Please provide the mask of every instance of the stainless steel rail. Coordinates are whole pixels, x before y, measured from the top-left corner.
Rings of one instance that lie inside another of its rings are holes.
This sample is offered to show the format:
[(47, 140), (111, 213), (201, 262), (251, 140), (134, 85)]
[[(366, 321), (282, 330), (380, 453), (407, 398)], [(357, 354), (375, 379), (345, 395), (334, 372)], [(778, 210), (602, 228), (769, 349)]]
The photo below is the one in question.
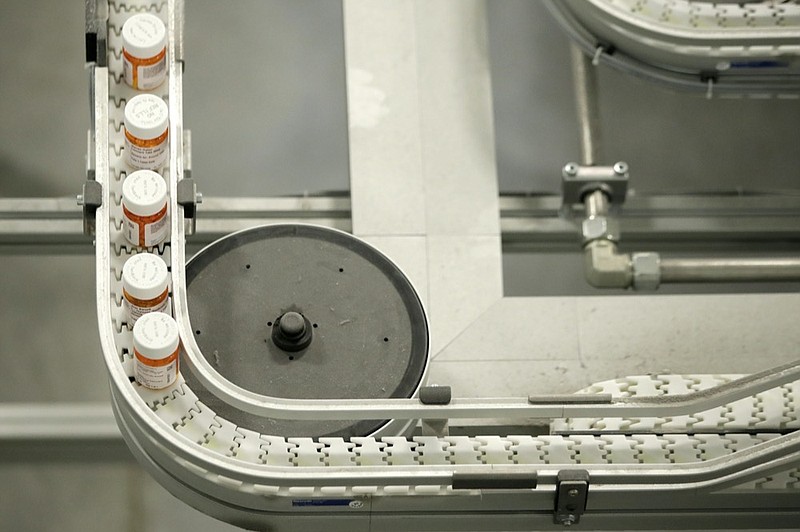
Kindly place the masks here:
[[(712, 249), (723, 251), (758, 250), (763, 252), (800, 250), (800, 196), (766, 194), (745, 196), (715, 195), (692, 196), (674, 195), (636, 196), (626, 200), (625, 209), (616, 217), (628, 246), (681, 250)], [(232, 232), (254, 226), (270, 223), (311, 223), (350, 232), (350, 198), (346, 196), (315, 196), (311, 197), (266, 197), (262, 198), (206, 197), (198, 208), (196, 232), (187, 240), (187, 244), (204, 245)], [(92, 252), (91, 240), (83, 235), (80, 208), (72, 198), (0, 198), (0, 252)], [(557, 195), (537, 195), (505, 194), (500, 197), (501, 226), (504, 250), (508, 252), (537, 251), (571, 251), (580, 243), (579, 220), (561, 212), (561, 197)]]
[(766, 257), (764, 258), (726, 258), (722, 259), (702, 258), (695, 259), (683, 258), (660, 258), (661, 283), (737, 282), (765, 282), (800, 281), (800, 258)]

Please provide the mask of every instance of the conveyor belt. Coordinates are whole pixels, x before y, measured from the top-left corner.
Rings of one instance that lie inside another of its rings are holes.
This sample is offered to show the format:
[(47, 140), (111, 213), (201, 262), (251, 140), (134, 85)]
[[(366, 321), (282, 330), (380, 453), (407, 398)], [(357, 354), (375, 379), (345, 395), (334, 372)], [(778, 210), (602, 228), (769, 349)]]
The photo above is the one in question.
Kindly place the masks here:
[[(578, 432), (602, 433), (607, 432), (681, 432), (685, 433), (718, 432), (756, 432), (760, 431), (785, 432), (800, 429), (800, 403), (796, 398), (800, 396), (800, 382), (794, 382), (713, 409), (689, 415), (672, 417), (631, 419), (621, 418), (589, 418), (557, 420), (552, 423), (551, 431), (562, 434)], [(704, 390), (733, 381), (742, 375), (686, 375), (665, 374), (636, 376), (598, 382), (576, 393), (585, 394), (608, 393), (615, 397), (658, 396)]]
[[(455, 493), (450, 483), (453, 473), (510, 471), (555, 473), (560, 467), (597, 465), (610, 467), (597, 474), (615, 475), (620, 464), (662, 465), (701, 464), (715, 458), (724, 467), (724, 458), (781, 437), (777, 431), (799, 427), (800, 407), (794, 397), (800, 386), (798, 382), (725, 406), (712, 413), (683, 418), (626, 420), (571, 420), (553, 425), (558, 430), (583, 430), (597, 434), (478, 436), (353, 438), (349, 441), (339, 438), (285, 438), (257, 433), (223, 419), (197, 399), (182, 378), (168, 389), (155, 391), (140, 387), (133, 379), (131, 334), (121, 303), (121, 274), (123, 262), (138, 250), (126, 242), (121, 230), (121, 186), (128, 170), (124, 162), (122, 120), (124, 104), (135, 92), (122, 82), (120, 30), (126, 18), (145, 9), (168, 20), (168, 1), (151, 4), (111, 1), (108, 25), (108, 172), (98, 163), (97, 173), (109, 201), (97, 213), (108, 216), (105, 232), (98, 217), (98, 266), (109, 264), (108, 271), (97, 270), (101, 334), (111, 381), (113, 403), (122, 431), (134, 452), (164, 476), (224, 503), (257, 510), (274, 508), (274, 496), (296, 497), (443, 495)], [(656, 393), (708, 388), (730, 377), (681, 376), (665, 375), (655, 379), (635, 378), (603, 383), (587, 391), (623, 394), (652, 389)], [(749, 479), (741, 485), (748, 488), (800, 488), (800, 476), (794, 468), (784, 467), (784, 471), (763, 481)], [(170, 81), (154, 92), (169, 102), (176, 85)], [(150, 250), (171, 263), (171, 243)], [(177, 181), (167, 167), (161, 171), (172, 188)], [(675, 470), (676, 481), (693, 472), (695, 468)], [(692, 434), (647, 432), (667, 428)], [(171, 121), (170, 143), (176, 142), (175, 123)], [(601, 434), (611, 428), (628, 431), (624, 434)], [(104, 68), (97, 67), (96, 83), (104, 74)], [(702, 432), (708, 429), (725, 429), (723, 434)], [(480, 497), (480, 490), (467, 490), (465, 494)], [(171, 75), (175, 75), (174, 58), (170, 58)], [(102, 127), (98, 129), (98, 142), (103, 141)], [(359, 469), (364, 471), (363, 479), (357, 479)]]
[(752, 2), (712, 2), (685, 0), (552, 0), (547, 3), (553, 14), (574, 41), (590, 55), (594, 54), (594, 63), (604, 63), (637, 76), (681, 89), (706, 91), (707, 97), (717, 94), (725, 96), (762, 98), (772, 96), (787, 99), (798, 99), (800, 40), (800, 6), (795, 2), (760, 1)]

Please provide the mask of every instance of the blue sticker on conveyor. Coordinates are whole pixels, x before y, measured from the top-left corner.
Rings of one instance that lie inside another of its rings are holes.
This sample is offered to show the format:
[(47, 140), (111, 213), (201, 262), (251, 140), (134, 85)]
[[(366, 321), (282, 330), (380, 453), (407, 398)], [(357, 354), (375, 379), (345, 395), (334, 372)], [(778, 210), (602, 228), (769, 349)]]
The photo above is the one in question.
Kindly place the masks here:
[(782, 61), (770, 60), (761, 60), (759, 61), (743, 61), (731, 62), (731, 68), (785, 68), (790, 66), (790, 63)]
[(292, 507), (320, 507), (343, 506), (348, 506), (352, 508), (357, 508), (363, 505), (362, 501), (355, 499), (296, 499), (292, 501)]

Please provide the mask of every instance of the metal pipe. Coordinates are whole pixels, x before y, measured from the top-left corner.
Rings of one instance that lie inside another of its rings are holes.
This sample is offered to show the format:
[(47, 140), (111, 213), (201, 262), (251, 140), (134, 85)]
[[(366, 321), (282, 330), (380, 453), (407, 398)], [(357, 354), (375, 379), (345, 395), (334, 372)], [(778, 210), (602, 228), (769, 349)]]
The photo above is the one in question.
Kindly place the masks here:
[(604, 216), (608, 213), (609, 205), (609, 198), (604, 192), (597, 190), (585, 196), (584, 203), (587, 217)]
[(597, 79), (596, 72), (590, 58), (575, 44), (571, 44), (570, 48), (573, 79), (575, 94), (576, 109), (580, 136), (581, 163), (587, 165), (595, 165), (598, 160), (600, 140), (599, 119), (599, 114), (597, 98)]
[(768, 258), (727, 258), (715, 259), (707, 258), (689, 259), (661, 258), (661, 283), (727, 282), (763, 282), (800, 281), (800, 258)]

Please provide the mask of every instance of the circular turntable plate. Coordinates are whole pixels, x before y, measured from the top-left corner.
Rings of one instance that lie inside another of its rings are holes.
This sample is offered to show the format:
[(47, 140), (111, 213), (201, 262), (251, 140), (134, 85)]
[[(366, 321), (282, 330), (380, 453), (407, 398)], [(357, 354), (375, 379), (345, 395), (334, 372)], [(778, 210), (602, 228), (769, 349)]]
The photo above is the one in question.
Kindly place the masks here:
[[(268, 396), (303, 399), (401, 398), (414, 396), (422, 381), (428, 360), (428, 329), (424, 311), (413, 286), (392, 262), (375, 249), (347, 233), (318, 226), (281, 224), (257, 227), (228, 235), (200, 251), (187, 264), (188, 307), (196, 341), (204, 357), (222, 376), (242, 388)], [(370, 435), (390, 420), (344, 421), (300, 421), (267, 419), (241, 411), (225, 403), (206, 390), (187, 368), (182, 374), (199, 399), (219, 415), (245, 428), (269, 435), (307, 437), (332, 436), (348, 437)]]

